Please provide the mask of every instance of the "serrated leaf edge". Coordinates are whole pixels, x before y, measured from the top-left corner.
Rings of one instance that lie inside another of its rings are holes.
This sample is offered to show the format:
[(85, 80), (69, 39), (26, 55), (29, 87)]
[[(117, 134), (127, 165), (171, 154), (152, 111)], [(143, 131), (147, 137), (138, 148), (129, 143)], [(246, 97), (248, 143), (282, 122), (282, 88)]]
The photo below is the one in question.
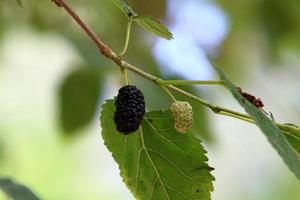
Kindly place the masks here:
[[(171, 200), (169, 194), (165, 188), (167, 188), (166, 187), (175, 192), (188, 199), (190, 199), (191, 198), (164, 183), (163, 182), (157, 169), (148, 151), (151, 150), (145, 146), (144, 135), (142, 127), (143, 122), (140, 127), (136, 132), (130, 134), (139, 134), (142, 145), (141, 149), (139, 150), (138, 161), (137, 165), (139, 166), (139, 162), (140, 155), (144, 150), (157, 176), (156, 180), (154, 181), (152, 191), (150, 195), (150, 199), (152, 199), (152, 194), (153, 196), (154, 189), (158, 181), (159, 181), (161, 185), (168, 200)], [(126, 174), (126, 169), (122, 168), (121, 164), (119, 164), (115, 158), (114, 153), (110, 151), (109, 151), (118, 166), (119, 169), (119, 173), (122, 178), (122, 180), (130, 190), (136, 199), (141, 199), (141, 198), (136, 191), (137, 187), (138, 186), (134, 186), (130, 185), (128, 181), (129, 179)], [(197, 183), (197, 181), (193, 180), (193, 178), (187, 175), (175, 164), (160, 153), (153, 150), (154, 153), (158, 153), (159, 157), (160, 156), (175, 167), (182, 175), (193, 182)], [(205, 154), (207, 153), (207, 152), (203, 146), (202, 147), (201, 141), (197, 138), (193, 136), (199, 143), (199, 144), (203, 151), (205, 159), (204, 162), (209, 167), (208, 162), (207, 164), (208, 158)], [(102, 109), (100, 119), (101, 123), (104, 116), (103, 113), (102, 115), (105, 105), (111, 101), (115, 101), (113, 99), (109, 99), (105, 101), (106, 102), (102, 105)], [(209, 192), (207, 197), (206, 195), (207, 200), (211, 198), (210, 194), (214, 189), (213, 185), (208, 183), (207, 185), (209, 189)], [(143, 121), (147, 122), (151, 128), (155, 130), (155, 132), (157, 132), (156, 128), (144, 117)], [(126, 142), (124, 146), (124, 153), (127, 146), (128, 137), (127, 135), (123, 137), (125, 138)], [(211, 181), (212, 183), (215, 179), (213, 175), (209, 173)], [(170, 141), (166, 138), (159, 134), (159, 136), (166, 140)], [(139, 167), (137, 169), (136, 178), (138, 178), (138, 175)], [(103, 140), (106, 147), (108, 147), (106, 142), (107, 141)], [(102, 136), (105, 132), (102, 128)], [(178, 147), (175, 143), (171, 143), (177, 147)], [(162, 112), (167, 111), (166, 109)]]

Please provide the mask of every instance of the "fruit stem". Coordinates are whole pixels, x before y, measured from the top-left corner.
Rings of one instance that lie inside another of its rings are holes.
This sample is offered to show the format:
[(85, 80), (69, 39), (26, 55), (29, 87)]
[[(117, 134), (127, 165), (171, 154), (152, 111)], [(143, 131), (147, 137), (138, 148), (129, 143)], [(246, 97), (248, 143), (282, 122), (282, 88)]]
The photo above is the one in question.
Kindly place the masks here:
[(177, 101), (175, 97), (167, 87), (163, 86), (161, 86), (171, 98), (175, 103)]
[(128, 76), (128, 72), (126, 68), (123, 68), (121, 69), (125, 84), (128, 85), (130, 84)]

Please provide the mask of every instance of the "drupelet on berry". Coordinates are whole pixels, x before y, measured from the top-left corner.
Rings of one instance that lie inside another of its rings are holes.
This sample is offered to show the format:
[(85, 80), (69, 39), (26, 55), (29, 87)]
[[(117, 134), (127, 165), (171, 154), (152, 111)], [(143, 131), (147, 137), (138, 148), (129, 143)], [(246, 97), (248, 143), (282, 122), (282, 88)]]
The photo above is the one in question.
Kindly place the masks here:
[(187, 132), (190, 127), (191, 129), (191, 127), (193, 123), (193, 112), (192, 107), (188, 102), (180, 101), (176, 101), (171, 105), (170, 109), (173, 115), (174, 120), (175, 124), (175, 128), (179, 133), (183, 133)]
[(131, 85), (127, 85), (121, 88), (120, 87), (115, 103), (116, 110), (114, 114), (114, 120), (117, 130), (122, 133), (126, 135), (132, 132), (135, 132), (139, 127), (142, 121), (143, 117), (145, 113), (145, 105), (144, 96), (142, 92), (135, 86)]

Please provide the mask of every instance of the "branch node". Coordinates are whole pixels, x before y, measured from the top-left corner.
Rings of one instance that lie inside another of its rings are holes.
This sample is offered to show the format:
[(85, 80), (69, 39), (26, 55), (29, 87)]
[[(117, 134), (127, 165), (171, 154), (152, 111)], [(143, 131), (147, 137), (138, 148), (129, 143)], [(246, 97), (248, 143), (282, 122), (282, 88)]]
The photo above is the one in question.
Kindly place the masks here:
[(222, 110), (220, 107), (216, 106), (211, 108), (214, 113), (220, 113)]
[(158, 77), (155, 77), (155, 79), (153, 79), (153, 82), (157, 84), (158, 85), (163, 86), (164, 84), (164, 80)]
[(113, 57), (111, 56), (112, 52), (111, 50), (108, 46), (104, 45), (101, 45), (103, 46), (99, 47), (100, 51), (105, 57), (109, 58)]
[(119, 56), (114, 56), (113, 59), (114, 61), (119, 67), (124, 68), (122, 62), (122, 58)]

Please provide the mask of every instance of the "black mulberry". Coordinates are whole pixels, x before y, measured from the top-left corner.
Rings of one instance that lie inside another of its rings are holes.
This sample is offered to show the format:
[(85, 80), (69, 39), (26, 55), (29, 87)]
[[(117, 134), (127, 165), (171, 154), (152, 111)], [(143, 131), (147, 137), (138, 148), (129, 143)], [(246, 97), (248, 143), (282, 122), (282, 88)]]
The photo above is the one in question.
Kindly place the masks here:
[(125, 134), (126, 135), (137, 130), (139, 127), (142, 121), (143, 117), (145, 113), (145, 105), (144, 96), (142, 92), (135, 86), (129, 85), (127, 85), (121, 88), (120, 88), (115, 102), (116, 110), (114, 114), (114, 120), (116, 127), (118, 131)]

